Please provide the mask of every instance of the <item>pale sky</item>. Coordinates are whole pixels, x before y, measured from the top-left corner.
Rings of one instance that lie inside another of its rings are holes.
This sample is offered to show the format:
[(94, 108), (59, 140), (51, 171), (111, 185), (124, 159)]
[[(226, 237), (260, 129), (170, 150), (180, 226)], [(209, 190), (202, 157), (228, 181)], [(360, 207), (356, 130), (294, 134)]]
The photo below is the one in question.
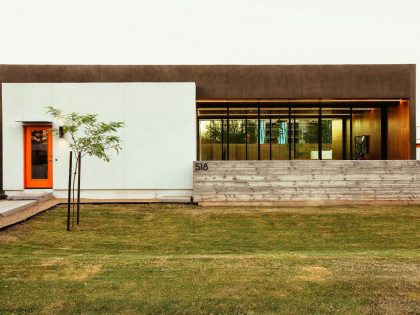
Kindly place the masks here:
[[(234, 64), (329, 64), (382, 63), (420, 63), (420, 0), (186, 0), (121, 0), (117, 1), (103, 0), (74, 0), (70, 1), (48, 0), (0, 0), (0, 64)], [(420, 111), (417, 111), (419, 125), (420, 121)]]

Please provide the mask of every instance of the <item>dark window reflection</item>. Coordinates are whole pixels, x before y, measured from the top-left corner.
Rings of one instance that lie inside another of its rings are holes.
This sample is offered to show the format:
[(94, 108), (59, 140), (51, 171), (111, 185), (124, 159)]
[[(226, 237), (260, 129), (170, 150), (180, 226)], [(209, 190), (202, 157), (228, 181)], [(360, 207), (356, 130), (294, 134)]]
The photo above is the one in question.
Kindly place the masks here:
[(200, 120), (199, 128), (200, 132), (200, 160), (221, 160), (222, 154), (221, 148), (222, 138), (222, 131), (221, 120), (211, 119), (207, 120)]
[(31, 164), (32, 162), (32, 179), (48, 179), (48, 130), (35, 130), (31, 132), (31, 149), (32, 153), (31, 155), (32, 159)]
[(297, 119), (293, 119), (294, 127), (294, 145), (293, 143), (294, 150), (293, 159), (318, 159), (318, 119), (301, 118)]

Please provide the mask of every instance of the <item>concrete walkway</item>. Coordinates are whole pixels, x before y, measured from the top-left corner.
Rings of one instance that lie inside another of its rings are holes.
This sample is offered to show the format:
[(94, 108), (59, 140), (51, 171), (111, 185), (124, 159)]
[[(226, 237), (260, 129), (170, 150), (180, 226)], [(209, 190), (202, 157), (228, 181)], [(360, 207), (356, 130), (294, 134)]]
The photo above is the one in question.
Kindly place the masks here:
[(5, 217), (17, 212), (18, 212), (31, 206), (37, 203), (37, 200), (1, 200), (0, 203), (0, 216)]

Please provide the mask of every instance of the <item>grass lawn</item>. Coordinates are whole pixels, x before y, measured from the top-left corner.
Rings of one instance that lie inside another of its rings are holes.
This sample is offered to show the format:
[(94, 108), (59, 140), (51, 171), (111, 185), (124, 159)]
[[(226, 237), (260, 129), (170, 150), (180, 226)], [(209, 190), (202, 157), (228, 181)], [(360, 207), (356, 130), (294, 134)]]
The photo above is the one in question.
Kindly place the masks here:
[(216, 313), (347, 314), (383, 314), (420, 313), (420, 206), (376, 207), (333, 207), (279, 208), (258, 207), (244, 208), (228, 208), (220, 207), (204, 208), (184, 205), (145, 204), (141, 205), (82, 205), (81, 226), (70, 232), (65, 231), (65, 206), (59, 206), (28, 221), (0, 233), (0, 313), (146, 313)]

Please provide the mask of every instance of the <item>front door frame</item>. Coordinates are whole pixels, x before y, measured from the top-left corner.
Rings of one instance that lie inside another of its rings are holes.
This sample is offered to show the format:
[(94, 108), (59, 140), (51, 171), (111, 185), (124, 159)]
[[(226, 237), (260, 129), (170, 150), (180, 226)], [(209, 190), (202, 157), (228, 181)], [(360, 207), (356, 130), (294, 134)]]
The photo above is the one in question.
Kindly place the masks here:
[[(24, 128), (24, 189), (30, 189), (45, 188), (49, 189), (53, 187), (53, 165), (52, 161), (53, 147), (52, 125), (25, 125)], [(48, 152), (48, 175), (47, 179), (32, 179), (32, 159), (31, 140), (30, 135), (33, 130), (49, 130), (48, 137), (48, 144), (47, 148)]]

